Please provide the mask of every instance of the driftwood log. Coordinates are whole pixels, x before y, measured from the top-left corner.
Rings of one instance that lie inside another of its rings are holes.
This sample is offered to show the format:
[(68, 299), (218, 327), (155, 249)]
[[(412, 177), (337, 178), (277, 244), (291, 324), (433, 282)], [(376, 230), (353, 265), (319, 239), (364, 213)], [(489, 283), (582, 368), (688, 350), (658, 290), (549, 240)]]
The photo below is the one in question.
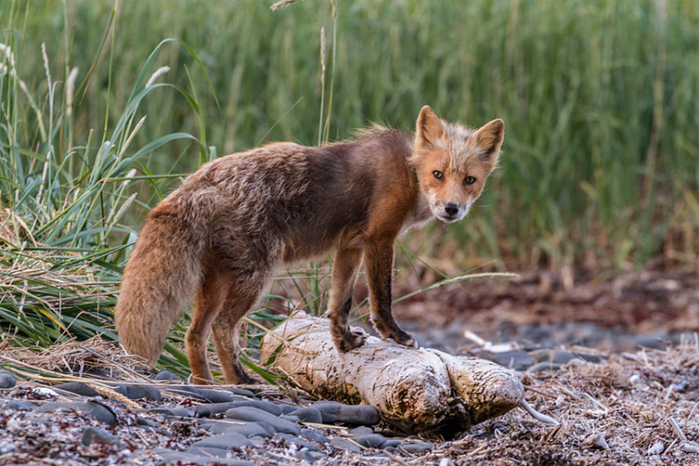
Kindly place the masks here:
[(297, 385), (320, 398), (354, 404), (369, 404), (377, 408), (383, 420), (405, 431), (435, 437), (452, 438), (484, 420), (501, 415), (518, 406), (524, 397), (524, 388), (514, 372), (488, 361), (472, 357), (454, 356), (432, 349), (413, 349), (370, 336), (364, 345), (342, 355), (335, 349), (329, 329), (329, 319), (311, 317), (303, 312), (298, 312), (263, 338), (261, 349), (261, 362), (289, 375)]

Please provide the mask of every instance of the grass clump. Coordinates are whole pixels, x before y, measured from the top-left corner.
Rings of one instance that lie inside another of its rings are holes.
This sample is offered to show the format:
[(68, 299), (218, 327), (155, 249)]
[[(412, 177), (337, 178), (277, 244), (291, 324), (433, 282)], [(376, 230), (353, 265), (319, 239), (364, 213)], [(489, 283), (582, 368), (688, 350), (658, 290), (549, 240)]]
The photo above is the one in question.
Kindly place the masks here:
[[(176, 175), (152, 175), (145, 161), (173, 142), (194, 144), (204, 162), (210, 155), (203, 141), (203, 125), (198, 137), (184, 132), (165, 134), (139, 146), (134, 142), (146, 119), (140, 106), (152, 93), (161, 94), (169, 88), (179, 94), (194, 114), (199, 116), (196, 98), (181, 87), (155, 82), (159, 72), (152, 73), (153, 63), (169, 41), (161, 41), (146, 60), (119, 115), (113, 119), (107, 111), (101, 131), (90, 130), (83, 144), (76, 143), (73, 104), (76, 100), (76, 72), (66, 65), (65, 74), (57, 73), (43, 45), (42, 62), (45, 72), (46, 94), (32, 94), (19, 71), (20, 55), (15, 53), (22, 31), (17, 29), (12, 13), (0, 56), (0, 92), (3, 97), (3, 112), (0, 118), (0, 228), (0, 327), (5, 338), (22, 345), (50, 345), (73, 338), (86, 339), (98, 334), (110, 339), (116, 339), (112, 324), (117, 287), (127, 253), (135, 238), (135, 229), (122, 223), (126, 213), (138, 206), (138, 186), (147, 182), (156, 196), (162, 192), (161, 184)], [(186, 360), (179, 349), (169, 343), (165, 364), (172, 364), (181, 372)], [(180, 43), (190, 54), (195, 67), (208, 79), (199, 59), (187, 44)], [(107, 37), (113, 41), (115, 12), (111, 13)]]

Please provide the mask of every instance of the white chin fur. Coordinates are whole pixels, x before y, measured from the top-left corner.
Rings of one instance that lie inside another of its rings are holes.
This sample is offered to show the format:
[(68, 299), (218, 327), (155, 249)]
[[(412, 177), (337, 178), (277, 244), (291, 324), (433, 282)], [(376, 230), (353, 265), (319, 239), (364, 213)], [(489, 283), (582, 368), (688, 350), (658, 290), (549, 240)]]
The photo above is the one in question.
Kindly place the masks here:
[(469, 209), (458, 212), (460, 213), (457, 216), (453, 217), (447, 215), (443, 212), (433, 212), (434, 216), (440, 220), (445, 223), (453, 223), (461, 220), (467, 216)]

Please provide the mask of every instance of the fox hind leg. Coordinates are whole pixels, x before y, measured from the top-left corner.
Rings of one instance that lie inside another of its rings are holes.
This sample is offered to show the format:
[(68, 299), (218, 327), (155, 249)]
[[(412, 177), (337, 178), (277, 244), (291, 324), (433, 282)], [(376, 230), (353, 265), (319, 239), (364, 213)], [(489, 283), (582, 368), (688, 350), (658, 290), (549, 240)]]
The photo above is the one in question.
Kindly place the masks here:
[(185, 341), (194, 384), (211, 384), (213, 380), (207, 360), (207, 343), (212, 331), (216, 349), (227, 383), (236, 384), (248, 384), (257, 382), (245, 373), (239, 361), (237, 349), (237, 334), (239, 330), (239, 323), (258, 299), (269, 276), (271, 268), (266, 266), (267, 262), (257, 263), (248, 262), (245, 269), (234, 268), (232, 264), (224, 265), (219, 258), (212, 258), (205, 270), (204, 280), (197, 291), (197, 305)]
[(232, 384), (249, 384), (260, 383), (245, 372), (238, 356), (238, 335), (240, 331), (240, 322), (257, 301), (267, 280), (263, 279), (247, 284), (235, 283), (230, 286), (221, 310), (216, 316), (213, 323), (213, 334), (217, 352), (227, 383)]
[(192, 372), (192, 379), (195, 384), (211, 384), (213, 380), (207, 360), (207, 343), (211, 330), (211, 324), (220, 310), (223, 301), (225, 289), (223, 283), (223, 278), (214, 266), (205, 271), (203, 282), (196, 291), (196, 308), (193, 314), (191, 323), (186, 334), (185, 345)]
[(213, 334), (217, 354), (223, 370), (226, 381), (230, 384), (249, 384), (258, 382), (245, 372), (238, 357), (238, 335), (241, 321), (257, 301), (277, 265), (282, 261), (285, 246), (282, 239), (267, 225), (252, 224), (254, 231), (248, 231), (249, 223), (241, 223), (238, 218), (221, 217), (218, 221), (219, 227), (214, 229), (211, 236), (212, 261), (222, 277), (220, 294), (221, 300), (212, 321)]

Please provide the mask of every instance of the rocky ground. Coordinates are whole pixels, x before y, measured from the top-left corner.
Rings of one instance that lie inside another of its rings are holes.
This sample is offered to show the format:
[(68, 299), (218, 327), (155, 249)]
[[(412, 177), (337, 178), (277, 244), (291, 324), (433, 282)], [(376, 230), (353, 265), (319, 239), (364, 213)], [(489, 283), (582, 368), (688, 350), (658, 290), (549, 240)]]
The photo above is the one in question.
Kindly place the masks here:
[(394, 456), (423, 455), (434, 447), (435, 443), (379, 427), (380, 419), (375, 408), (366, 405), (352, 406), (329, 401), (313, 401), (295, 392), (282, 392), (267, 386), (201, 388), (187, 384), (170, 373), (162, 372), (149, 381), (112, 383), (86, 377), (79, 381), (50, 385), (20, 380), (4, 370), (0, 375), (2, 394), (0, 401), (0, 464), (53, 464), (57, 465), (110, 464), (216, 464), (236, 465), (271, 464), (356, 464), (355, 460), (388, 464)]
[[(281, 391), (270, 386), (200, 388), (192, 386), (165, 372), (149, 380), (133, 372), (115, 356), (113, 347), (95, 342), (70, 343), (72, 349), (54, 348), (47, 354), (29, 357), (24, 353), (4, 350), (0, 361), (9, 371), (0, 373), (0, 464), (85, 465), (208, 464), (273, 465), (300, 464), (331, 465), (397, 464), (402, 465), (526, 465), (699, 464), (699, 346), (694, 335), (699, 311), (699, 285), (695, 274), (620, 277), (614, 281), (574, 280), (559, 276), (528, 276), (505, 283), (496, 280), (447, 288), (396, 304), (397, 319), (416, 334), (423, 344), (454, 352), (477, 354), (514, 369), (525, 386), (527, 403), (556, 422), (552, 425), (519, 407), (504, 416), (480, 424), (455, 440), (425, 439), (404, 434), (379, 421), (375, 410), (367, 406), (356, 407), (314, 400), (295, 390)], [(65, 370), (46, 379), (42, 358)]]
[[(312, 400), (294, 391), (281, 392), (268, 386), (199, 388), (186, 384), (163, 372), (150, 381), (111, 384), (94, 376), (75, 377), (76, 381), (50, 384), (34, 380), (29, 372), (24, 380), (4, 371), (0, 374), (0, 410), (0, 464), (73, 465), (192, 465), (196, 464), (259, 465), (356, 465), (383, 464), (448, 466), (492, 464), (497, 465), (684, 465), (699, 464), (699, 424), (697, 417), (699, 378), (699, 346), (685, 343), (679, 347), (630, 353), (592, 362), (574, 356), (556, 370), (534, 367), (518, 373), (526, 389), (528, 404), (554, 420), (552, 424), (518, 408), (501, 417), (481, 423), (455, 440), (424, 439), (395, 432), (390, 426), (380, 423), (373, 408)], [(555, 360), (564, 353), (551, 353)]]

